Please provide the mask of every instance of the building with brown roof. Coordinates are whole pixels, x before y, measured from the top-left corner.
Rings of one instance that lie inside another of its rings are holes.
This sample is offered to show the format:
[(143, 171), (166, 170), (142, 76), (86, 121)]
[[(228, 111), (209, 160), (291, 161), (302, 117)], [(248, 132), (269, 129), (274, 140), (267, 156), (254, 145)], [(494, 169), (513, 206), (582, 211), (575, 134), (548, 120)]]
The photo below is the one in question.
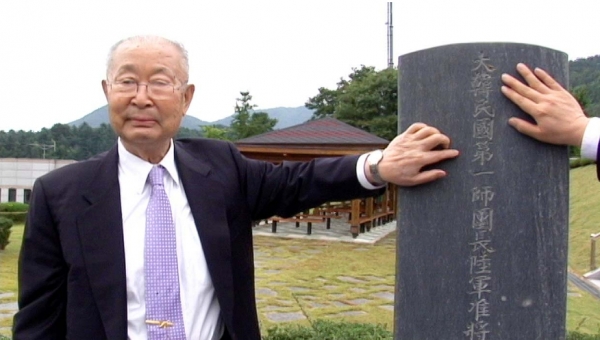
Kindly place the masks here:
[[(377, 149), (383, 149), (388, 145), (389, 141), (352, 126), (333, 118), (324, 118), (316, 120), (310, 120), (305, 123), (279, 130), (275, 130), (259, 135), (239, 140), (235, 143), (242, 154), (249, 158), (262, 160), (278, 163), (285, 161), (309, 161), (316, 158), (362, 154)], [(296, 222), (304, 220), (308, 225), (308, 234), (311, 230), (311, 223), (321, 220), (329, 225), (330, 218), (338, 218), (341, 214), (346, 214), (353, 236), (357, 236), (360, 231), (369, 230), (377, 224), (395, 217), (396, 209), (396, 186), (390, 185), (387, 191), (383, 196), (376, 199), (355, 200), (351, 202), (337, 202), (333, 204), (327, 204), (312, 211), (301, 214), (292, 219), (272, 218), (273, 232), (276, 231), (277, 221)]]

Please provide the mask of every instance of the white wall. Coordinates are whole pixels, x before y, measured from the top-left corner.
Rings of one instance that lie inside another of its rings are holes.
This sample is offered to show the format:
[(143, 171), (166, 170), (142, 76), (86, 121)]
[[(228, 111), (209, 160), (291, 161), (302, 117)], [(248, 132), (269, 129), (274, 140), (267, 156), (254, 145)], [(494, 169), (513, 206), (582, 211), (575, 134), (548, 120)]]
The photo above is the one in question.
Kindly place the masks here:
[(9, 202), (9, 189), (16, 189), (16, 202), (24, 202), (24, 193), (25, 189), (32, 189), (34, 183), (37, 178), (53, 170), (75, 162), (71, 160), (35, 159), (9, 158), (0, 158), (0, 202)]

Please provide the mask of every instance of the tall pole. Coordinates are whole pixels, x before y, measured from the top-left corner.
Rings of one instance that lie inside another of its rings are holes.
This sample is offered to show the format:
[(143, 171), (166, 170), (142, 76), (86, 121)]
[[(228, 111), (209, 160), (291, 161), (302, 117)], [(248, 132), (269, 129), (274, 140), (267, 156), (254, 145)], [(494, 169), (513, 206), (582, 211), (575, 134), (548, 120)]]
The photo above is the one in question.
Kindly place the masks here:
[(393, 68), (394, 64), (393, 59), (393, 17), (392, 2), (388, 2), (387, 9), (387, 41), (388, 63), (388, 68)]

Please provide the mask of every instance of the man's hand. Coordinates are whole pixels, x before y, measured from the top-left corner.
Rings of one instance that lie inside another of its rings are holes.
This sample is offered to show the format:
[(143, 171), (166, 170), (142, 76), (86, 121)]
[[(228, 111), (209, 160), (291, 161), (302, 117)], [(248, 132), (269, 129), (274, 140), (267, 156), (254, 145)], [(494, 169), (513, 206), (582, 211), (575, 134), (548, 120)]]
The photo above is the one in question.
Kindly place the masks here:
[(534, 119), (536, 125), (515, 117), (509, 119), (509, 124), (522, 133), (541, 141), (554, 144), (562, 144), (576, 146), (581, 146), (584, 132), (589, 120), (584, 113), (576, 99), (547, 73), (537, 67), (533, 72), (523, 64), (517, 64), (517, 70), (529, 86), (522, 83), (508, 74), (502, 74), (502, 80), (505, 85), (501, 89), (506, 96)]
[(437, 169), (422, 171), (423, 167), (451, 158), (457, 157), (459, 153), (457, 150), (449, 149), (450, 145), (450, 139), (435, 128), (422, 123), (415, 123), (409, 127), (406, 131), (395, 138), (383, 152), (384, 156), (379, 165), (379, 171), (383, 180), (402, 186), (411, 186), (425, 183), (439, 179), (447, 175), (445, 171)]

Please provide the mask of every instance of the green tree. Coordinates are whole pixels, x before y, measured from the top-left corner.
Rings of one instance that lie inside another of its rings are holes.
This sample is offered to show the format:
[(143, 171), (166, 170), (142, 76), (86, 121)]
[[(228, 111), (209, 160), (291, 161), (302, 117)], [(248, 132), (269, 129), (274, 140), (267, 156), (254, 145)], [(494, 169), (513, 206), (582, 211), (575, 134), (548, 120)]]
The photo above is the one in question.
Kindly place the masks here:
[(359, 68), (353, 68), (353, 72), (349, 75), (348, 80), (342, 79), (338, 82), (336, 90), (321, 88), (316, 96), (309, 98), (305, 105), (308, 109), (314, 109), (313, 119), (332, 117), (391, 141), (397, 135), (397, 86), (398, 80), (397, 69), (389, 68), (377, 72), (374, 67), (368, 67), (363, 65)]
[(213, 139), (224, 140), (230, 140), (231, 138), (229, 129), (225, 127), (220, 127), (216, 125), (206, 125), (201, 127), (202, 131), (203, 131), (204, 137)]
[(231, 125), (232, 140), (237, 140), (264, 133), (272, 130), (277, 123), (277, 119), (269, 118), (268, 114), (264, 112), (254, 112), (255, 105), (251, 103), (252, 97), (248, 91), (244, 92), (243, 91), (239, 93), (243, 96), (236, 99), (235, 111)]

